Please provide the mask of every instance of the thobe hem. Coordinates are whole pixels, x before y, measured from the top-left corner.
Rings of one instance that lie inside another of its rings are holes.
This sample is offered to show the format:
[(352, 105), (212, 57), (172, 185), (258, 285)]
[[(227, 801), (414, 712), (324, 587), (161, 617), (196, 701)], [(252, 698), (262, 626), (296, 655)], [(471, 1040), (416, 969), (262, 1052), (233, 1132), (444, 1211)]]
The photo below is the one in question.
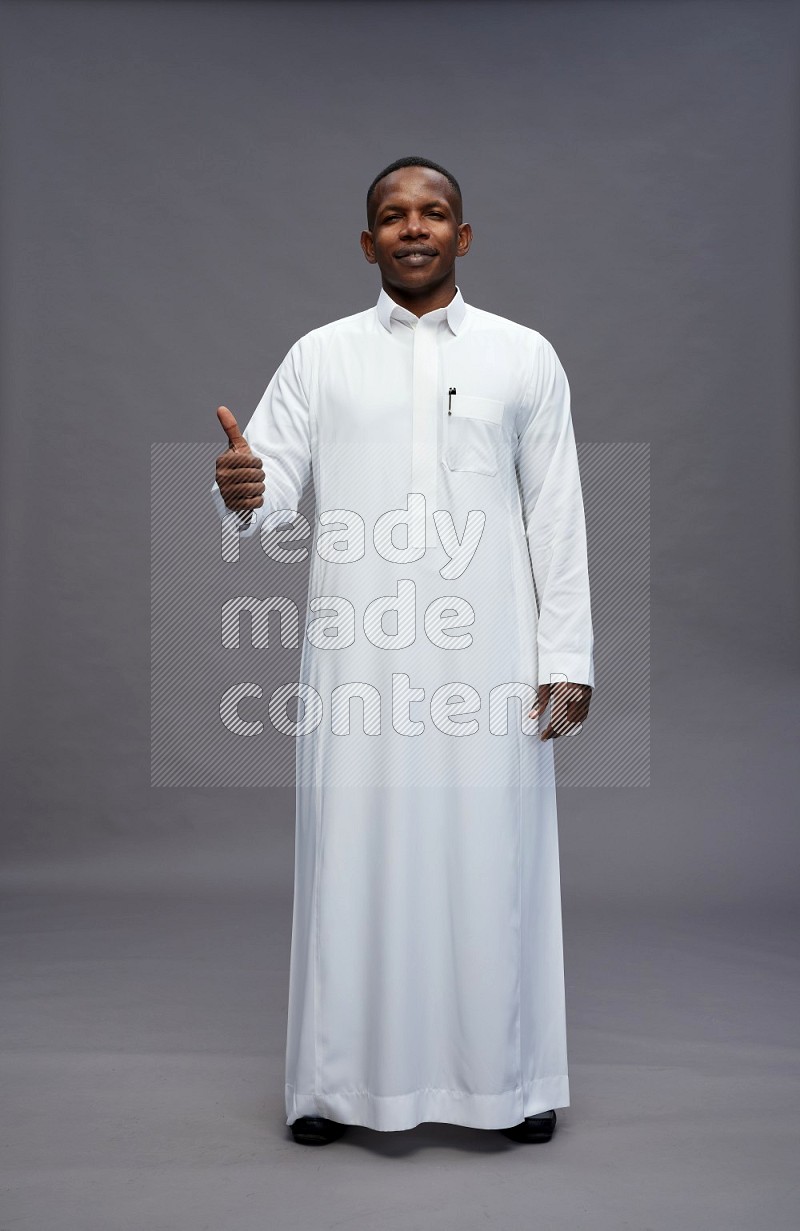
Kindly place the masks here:
[(417, 1090), (405, 1095), (379, 1096), (367, 1091), (355, 1090), (312, 1094), (296, 1093), (291, 1085), (286, 1086), (287, 1126), (302, 1116), (322, 1116), (343, 1124), (358, 1125), (381, 1131), (405, 1131), (425, 1122), (449, 1123), (472, 1128), (496, 1130), (514, 1126), (530, 1115), (569, 1105), (569, 1083), (566, 1075), (538, 1079), (515, 1089), (494, 1095), (482, 1095), (455, 1090), (430, 1088)]

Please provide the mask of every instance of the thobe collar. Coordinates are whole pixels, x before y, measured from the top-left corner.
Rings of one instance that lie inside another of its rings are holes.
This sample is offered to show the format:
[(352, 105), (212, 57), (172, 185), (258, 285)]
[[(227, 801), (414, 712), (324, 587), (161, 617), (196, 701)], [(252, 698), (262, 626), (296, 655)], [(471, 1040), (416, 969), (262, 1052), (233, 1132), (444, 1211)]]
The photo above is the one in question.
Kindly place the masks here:
[(382, 286), (376, 306), (378, 318), (381, 324), (387, 331), (391, 333), (391, 320), (395, 319), (415, 327), (420, 319), (444, 319), (454, 334), (458, 333), (463, 324), (466, 313), (466, 305), (460, 290), (457, 285), (454, 296), (446, 306), (425, 314), (420, 318), (407, 309), (395, 302)]

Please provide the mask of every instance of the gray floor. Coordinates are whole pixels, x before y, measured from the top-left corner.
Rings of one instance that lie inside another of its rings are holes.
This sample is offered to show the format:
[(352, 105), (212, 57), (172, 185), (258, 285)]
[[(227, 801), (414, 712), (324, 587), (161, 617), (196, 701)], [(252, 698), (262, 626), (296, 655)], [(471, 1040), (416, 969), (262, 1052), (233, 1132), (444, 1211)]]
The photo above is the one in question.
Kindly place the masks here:
[(114, 878), (104, 866), (67, 890), (53, 873), (7, 878), (4, 933), (10, 976), (4, 1003), (2, 1043), (4, 1121), (2, 1231), (180, 1231), (321, 1228), (435, 1229), (539, 1226), (639, 1231), (788, 1229), (797, 1226), (797, 945), (793, 922), (785, 913), (726, 908), (706, 914), (581, 907), (564, 898), (571, 1099), (548, 1146), (518, 1146), (493, 1133), (429, 1123), (396, 1135), (354, 1128), (338, 1143), (314, 1150), (295, 1145), (284, 1122), (282, 1095), (290, 908), (287, 886), (263, 884), (229, 863), (215, 885), (200, 852), (179, 867), (168, 842), (157, 861), (125, 859), (126, 875)]

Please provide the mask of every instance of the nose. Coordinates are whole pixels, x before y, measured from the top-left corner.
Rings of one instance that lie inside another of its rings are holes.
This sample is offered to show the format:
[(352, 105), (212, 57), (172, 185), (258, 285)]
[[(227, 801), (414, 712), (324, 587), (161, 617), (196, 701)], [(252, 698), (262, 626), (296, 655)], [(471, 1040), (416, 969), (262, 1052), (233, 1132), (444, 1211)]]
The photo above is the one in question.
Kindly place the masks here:
[(405, 224), (403, 230), (404, 235), (417, 237), (428, 234), (428, 229), (422, 216), (413, 213), (409, 213), (406, 218)]

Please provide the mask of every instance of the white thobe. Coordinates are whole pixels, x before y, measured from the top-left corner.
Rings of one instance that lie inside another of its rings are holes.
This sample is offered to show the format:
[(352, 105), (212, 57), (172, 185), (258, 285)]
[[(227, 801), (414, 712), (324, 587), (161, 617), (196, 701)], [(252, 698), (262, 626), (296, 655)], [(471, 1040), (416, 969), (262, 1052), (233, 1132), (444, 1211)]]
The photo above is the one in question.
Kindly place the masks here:
[[(449, 305), (418, 318), (381, 290), (376, 306), (312, 330), (291, 347), (242, 433), (265, 467), (266, 496), (241, 537), (287, 535), (309, 473), (313, 474), (317, 510), (299, 688), (294, 896), (285, 1085), (287, 1124), (306, 1114), (392, 1131), (434, 1120), (493, 1130), (518, 1123), (527, 1115), (569, 1104), (560, 890), (553, 742), (538, 740), (539, 721), (527, 718), (536, 685), (558, 678), (594, 685), (593, 646), (583, 506), (567, 379), (552, 345), (537, 331), (466, 304), (458, 287)], [(212, 491), (220, 515), (227, 513), (215, 482)], [(276, 680), (276, 715), (287, 691)]]

